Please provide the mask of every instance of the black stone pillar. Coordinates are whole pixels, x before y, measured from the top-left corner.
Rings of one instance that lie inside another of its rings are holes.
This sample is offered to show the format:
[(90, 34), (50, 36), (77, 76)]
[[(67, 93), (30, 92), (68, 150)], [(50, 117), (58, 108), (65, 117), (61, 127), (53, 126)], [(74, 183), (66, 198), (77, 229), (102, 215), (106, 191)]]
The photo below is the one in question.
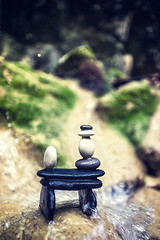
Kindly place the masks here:
[(43, 186), (42, 187), (40, 197), (40, 204), (39, 204), (41, 212), (47, 220), (52, 221), (54, 216), (55, 208), (55, 196), (54, 189), (49, 187)]
[(82, 190), (79, 190), (79, 200), (80, 206), (83, 212), (84, 213), (89, 216), (93, 215), (95, 212), (97, 205), (97, 201), (95, 196), (92, 190), (93, 189), (86, 189)]

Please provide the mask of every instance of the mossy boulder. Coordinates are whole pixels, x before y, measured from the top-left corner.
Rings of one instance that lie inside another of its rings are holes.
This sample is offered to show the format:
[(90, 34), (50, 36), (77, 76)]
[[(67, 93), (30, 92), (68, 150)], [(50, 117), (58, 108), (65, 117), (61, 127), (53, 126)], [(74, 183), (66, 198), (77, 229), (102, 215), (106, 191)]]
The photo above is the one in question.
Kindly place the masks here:
[(0, 123), (4, 122), (13, 127), (14, 130), (19, 133), (28, 136), (37, 147), (43, 151), (49, 145), (54, 145), (57, 141), (57, 147), (59, 147), (58, 156), (58, 166), (65, 164), (65, 157), (60, 150), (60, 144), (59, 137), (63, 129), (64, 122), (66, 121), (70, 109), (73, 107), (76, 100), (76, 94), (55, 77), (52, 75), (36, 71), (24, 64), (17, 62), (16, 63), (12, 62), (2, 61), (0, 67)]
[(84, 60), (91, 61), (96, 60), (96, 58), (92, 50), (89, 45), (82, 45), (73, 49), (67, 53), (61, 58), (60, 58), (58, 63), (55, 69), (55, 74), (61, 77), (73, 77), (77, 76), (77, 72), (78, 72), (80, 66)]
[(102, 98), (97, 106), (97, 112), (103, 117), (105, 121), (111, 124), (120, 134), (124, 136), (136, 147), (140, 144), (144, 137), (149, 125), (151, 116), (153, 115), (157, 108), (158, 102), (158, 97), (155, 90), (146, 82), (132, 82), (127, 84), (123, 87), (121, 87), (118, 91), (114, 91), (107, 95)]

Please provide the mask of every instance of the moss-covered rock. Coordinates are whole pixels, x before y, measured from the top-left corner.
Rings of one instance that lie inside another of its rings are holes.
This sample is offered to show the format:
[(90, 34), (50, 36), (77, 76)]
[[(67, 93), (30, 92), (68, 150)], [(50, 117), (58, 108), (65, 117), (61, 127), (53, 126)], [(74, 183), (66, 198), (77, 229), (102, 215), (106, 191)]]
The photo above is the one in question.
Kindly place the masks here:
[(148, 128), (149, 123), (151, 117), (156, 110), (158, 103), (158, 98), (156, 93), (154, 89), (150, 87), (148, 83), (144, 82), (133, 82), (128, 84), (124, 87), (122, 87), (117, 91), (115, 91), (103, 97), (97, 106), (97, 110), (105, 120), (108, 122), (130, 141), (134, 146), (138, 146), (141, 142)]
[(73, 49), (67, 53), (61, 58), (60, 58), (57, 66), (55, 69), (55, 74), (62, 77), (72, 77), (76, 76), (79, 68), (82, 62), (85, 60), (89, 61), (96, 60), (96, 58), (92, 50), (89, 45), (82, 45)]
[[(32, 142), (42, 150), (44, 150), (49, 145), (55, 145), (55, 142), (59, 142), (59, 137), (63, 129), (64, 121), (66, 121), (69, 110), (73, 107), (76, 99), (75, 93), (73, 92), (61, 82), (51, 75), (40, 72), (38, 72), (23, 64), (18, 62), (14, 63), (3, 61), (0, 66), (0, 119), (4, 121), (4, 122), (8, 121), (9, 126), (11, 126), (18, 132), (25, 134), (31, 138)], [(59, 166), (64, 164), (65, 158), (60, 150), (59, 153), (58, 161)], [(56, 147), (59, 147), (58, 143)]]

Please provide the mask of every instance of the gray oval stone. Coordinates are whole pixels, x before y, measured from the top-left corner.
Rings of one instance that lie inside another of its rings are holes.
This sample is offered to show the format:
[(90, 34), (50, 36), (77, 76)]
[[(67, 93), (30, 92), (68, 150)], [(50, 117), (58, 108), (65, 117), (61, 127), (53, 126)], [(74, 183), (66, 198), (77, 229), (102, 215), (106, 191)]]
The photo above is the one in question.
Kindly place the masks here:
[(75, 166), (79, 169), (94, 170), (100, 166), (101, 162), (100, 163), (99, 159), (95, 158), (88, 158), (86, 159), (81, 159), (76, 161)]

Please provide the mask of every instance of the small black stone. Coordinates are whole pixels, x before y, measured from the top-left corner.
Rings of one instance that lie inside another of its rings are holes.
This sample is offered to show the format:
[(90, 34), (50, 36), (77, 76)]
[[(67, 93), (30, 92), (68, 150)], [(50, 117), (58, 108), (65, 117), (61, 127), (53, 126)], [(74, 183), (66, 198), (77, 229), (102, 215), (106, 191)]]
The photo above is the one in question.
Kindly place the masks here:
[(81, 125), (80, 129), (84, 131), (85, 130), (92, 130), (94, 128), (92, 126), (88, 125)]

